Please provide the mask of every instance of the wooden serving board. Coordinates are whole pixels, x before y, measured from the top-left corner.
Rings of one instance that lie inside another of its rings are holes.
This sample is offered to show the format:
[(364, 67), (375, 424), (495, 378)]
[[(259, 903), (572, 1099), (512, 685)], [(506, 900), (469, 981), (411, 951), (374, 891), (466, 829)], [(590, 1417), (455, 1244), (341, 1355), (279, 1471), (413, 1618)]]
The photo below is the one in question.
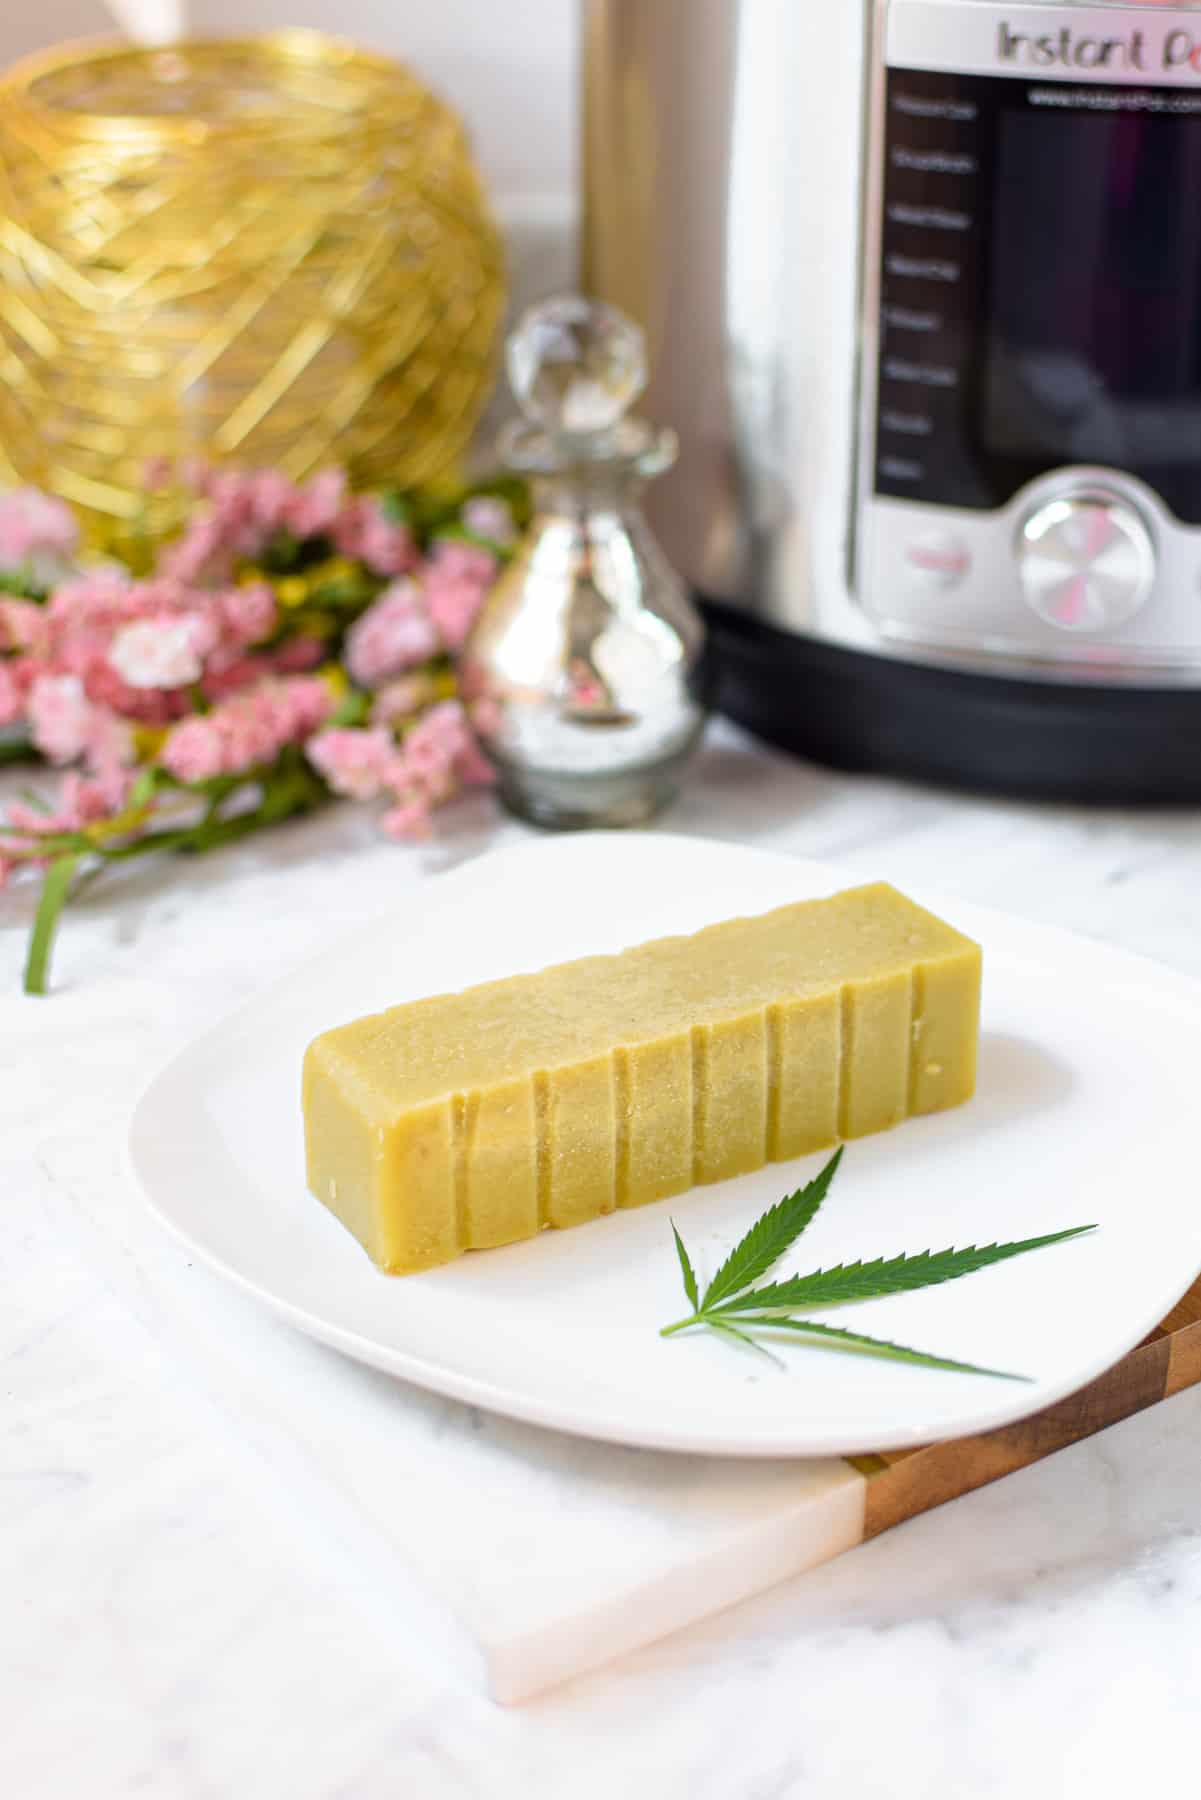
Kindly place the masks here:
[(1201, 1381), (1201, 1283), (1199, 1279), (1158, 1327), (1145, 1340), (1105, 1374), (1072, 1396), (1018, 1423), (987, 1433), (921, 1448), (850, 1458), (851, 1463), (866, 1479), (863, 1542), (894, 1525), (1035, 1462)]
[(421, 1626), (423, 1645), (504, 1703), (519, 1702), (822, 1564), (908, 1519), (1034, 1462), (1201, 1380), (1201, 1280), (1147, 1339), (1111, 1370), (1077, 1394), (1017, 1424), (981, 1436), (883, 1455), (767, 1461), (673, 1456), (572, 1439), (461, 1406), (376, 1375), (287, 1329), (177, 1248), (145, 1212), (115, 1129), (44, 1145), (38, 1158), (48, 1179), (46, 1199), (64, 1239), (80, 1245), (214, 1407), (215, 1415), (259, 1459), (258, 1482), (314, 1521), (314, 1557), (330, 1536), (350, 1553), (356, 1543), (396, 1611)]

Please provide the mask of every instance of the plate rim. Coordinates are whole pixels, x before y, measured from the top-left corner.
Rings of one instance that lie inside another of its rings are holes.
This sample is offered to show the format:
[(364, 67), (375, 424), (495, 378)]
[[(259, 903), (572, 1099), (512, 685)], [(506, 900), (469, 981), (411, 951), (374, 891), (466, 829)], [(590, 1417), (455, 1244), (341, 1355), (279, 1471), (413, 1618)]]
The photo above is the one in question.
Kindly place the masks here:
[[(778, 1418), (749, 1435), (674, 1427), (669, 1420), (656, 1430), (626, 1422), (603, 1407), (583, 1415), (568, 1404), (435, 1362), (424, 1354), (400, 1349), (321, 1315), (249, 1275), (191, 1231), (162, 1204), (146, 1163), (153, 1154), (153, 1111), (163, 1096), (188, 1088), (188, 1071), (246, 1015), (257, 1014), (278, 990), (290, 989), (311, 969), (336, 960), (353, 943), (395, 921), (395, 908), (381, 911), (304, 958), (204, 1028), (173, 1053), (143, 1087), (129, 1117), (125, 1160), (151, 1214), (176, 1244), (293, 1329), (355, 1361), (461, 1403), (569, 1436), (680, 1455), (703, 1455), (751, 1461), (858, 1455), (907, 1449), (979, 1435), (1022, 1421), (1083, 1390), (1137, 1347), (1201, 1275), (1201, 1233), (1187, 1275), (1171, 1277), (1162, 1300), (1139, 1314), (1116, 1351), (1091, 1360), (1085, 1373), (1038, 1385), (1037, 1398), (1025, 1406), (1015, 1383), (992, 1409), (976, 1408), (961, 1426), (937, 1432), (898, 1423), (893, 1432), (874, 1434), (871, 1445), (854, 1445), (833, 1427), (804, 1427), (790, 1436)], [(1158, 1001), (1201, 1017), (1201, 980), (1156, 959), (1081, 933), (941, 893), (918, 883), (918, 901), (952, 917), (967, 913), (966, 928), (994, 919), (1056, 947), (1101, 954), (1153, 989)], [(786, 852), (691, 834), (655, 832), (649, 838), (662, 846), (697, 845), (861, 884), (864, 878), (831, 859), (795, 856)], [(458, 876), (483, 864), (557, 854), (561, 845), (630, 844), (628, 833), (598, 832), (572, 839), (544, 839), (500, 846), (456, 865), (447, 875)]]

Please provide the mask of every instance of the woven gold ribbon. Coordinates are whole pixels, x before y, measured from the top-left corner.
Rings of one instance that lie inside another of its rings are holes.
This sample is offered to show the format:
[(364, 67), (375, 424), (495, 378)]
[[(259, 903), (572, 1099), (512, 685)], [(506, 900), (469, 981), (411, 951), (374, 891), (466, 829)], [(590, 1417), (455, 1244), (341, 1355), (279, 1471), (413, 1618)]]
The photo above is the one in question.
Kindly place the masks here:
[(0, 482), (33, 482), (80, 506), (100, 538), (148, 521), (141, 474), (148, 458), (201, 455), (251, 466), (275, 465), (294, 478), (339, 461), (362, 483), (424, 484), (450, 472), (467, 443), (491, 386), (504, 283), (501, 249), (459, 120), (403, 67), (318, 33), (294, 31), (252, 39), (185, 42), (168, 50), (83, 45), (17, 63), (0, 83)]

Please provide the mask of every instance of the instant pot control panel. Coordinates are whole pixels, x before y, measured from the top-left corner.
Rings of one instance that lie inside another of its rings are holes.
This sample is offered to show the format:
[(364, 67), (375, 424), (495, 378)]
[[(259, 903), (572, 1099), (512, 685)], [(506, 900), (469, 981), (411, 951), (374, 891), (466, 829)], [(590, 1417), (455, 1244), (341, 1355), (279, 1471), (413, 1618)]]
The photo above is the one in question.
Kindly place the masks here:
[(879, 7), (869, 121), (860, 438), (854, 581), (858, 601), (885, 639), (976, 658), (1139, 671), (1201, 668), (1201, 11), (997, 5), (979, 0), (888, 0)]

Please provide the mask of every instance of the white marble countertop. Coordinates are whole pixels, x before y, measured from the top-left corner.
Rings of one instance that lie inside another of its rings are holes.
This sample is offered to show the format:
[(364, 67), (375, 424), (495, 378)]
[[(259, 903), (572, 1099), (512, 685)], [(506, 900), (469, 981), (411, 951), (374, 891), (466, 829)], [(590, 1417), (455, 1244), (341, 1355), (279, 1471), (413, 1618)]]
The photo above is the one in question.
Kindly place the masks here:
[[(797, 1800), (801, 1796), (1090, 1796), (1150, 1788), (1193, 1762), (1201, 1658), (1201, 1389), (1184, 1394), (1068, 1452), (894, 1531), (853, 1554), (516, 1710), (503, 1710), (462, 1685), (338, 1523), (309, 1517), (128, 1307), (121, 1286), (73, 1233), (38, 1158), (49, 1139), (109, 1130), (168, 1052), (291, 965), (449, 865), (521, 833), (476, 798), (422, 851), (395, 849), (349, 807), (195, 864), (133, 866), (90, 891), (65, 922), (51, 1000), (16, 999), (31, 897), (19, 890), (0, 897), (0, 1604), (0, 1793), (36, 1800), (151, 1794), (157, 1800), (348, 1800), (395, 1794), (407, 1800), (587, 1800), (616, 1792), (659, 1800)], [(1107, 939), (1201, 975), (1201, 815), (1039, 809), (833, 775), (771, 756), (718, 726), (666, 828), (840, 860), (853, 875), (913, 880)]]

